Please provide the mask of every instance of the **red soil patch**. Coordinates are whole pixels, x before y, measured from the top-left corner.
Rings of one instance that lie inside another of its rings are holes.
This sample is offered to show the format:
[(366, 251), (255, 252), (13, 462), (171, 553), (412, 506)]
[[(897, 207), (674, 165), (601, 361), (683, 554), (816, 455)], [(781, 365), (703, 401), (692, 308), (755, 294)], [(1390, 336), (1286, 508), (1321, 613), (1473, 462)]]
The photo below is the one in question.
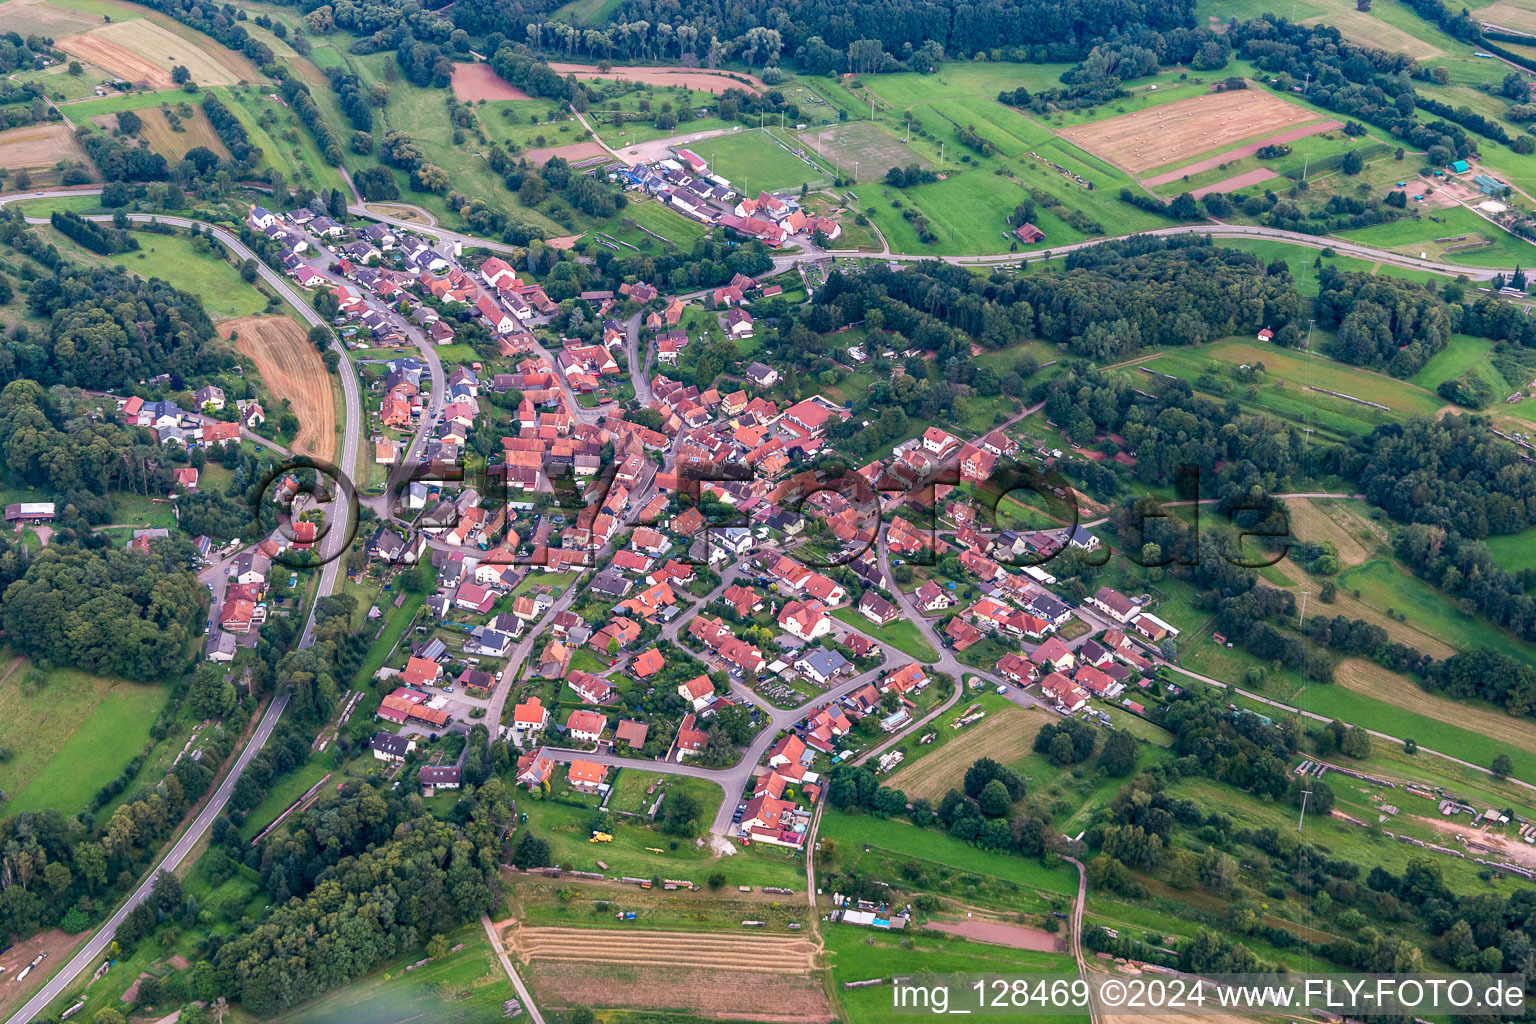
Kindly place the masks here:
[(587, 142), (562, 146), (528, 150), (525, 154), (530, 161), (541, 167), (555, 156), (562, 157), (572, 164), (589, 159), (608, 155), (606, 150), (597, 142)]
[(761, 92), (768, 87), (759, 77), (733, 72), (727, 72), (702, 69), (678, 69), (657, 67), (623, 66), (612, 67), (609, 71), (600, 72), (595, 66), (560, 62), (551, 62), (549, 67), (560, 74), (573, 73), (580, 77), (624, 80), (664, 86), (677, 85), (704, 92), (721, 93), (730, 88), (738, 88), (750, 92)]
[(1286, 143), (1326, 131), (1341, 128), (1341, 123), (1334, 121), (1327, 121), (1316, 124), (1304, 126), (1274, 135), (1250, 144), (1207, 158), (1196, 163), (1143, 180), (1144, 185), (1155, 186), (1212, 169), (1253, 154), (1266, 145)]
[(1056, 936), (1036, 928), (978, 919), (970, 919), (963, 921), (929, 921), (927, 928), (980, 941), (1007, 946), (1012, 948), (1046, 952), (1058, 952), (1064, 949), (1063, 941)]
[(1199, 199), (1210, 193), (1227, 193), (1236, 191), (1247, 186), (1277, 177), (1276, 173), (1265, 168), (1258, 168), (1191, 191), (1191, 197)]
[(455, 63), (451, 78), (451, 85), (456, 99), (462, 102), (471, 102), (479, 100), (530, 100), (531, 96), (500, 77), (489, 65), (477, 63)]

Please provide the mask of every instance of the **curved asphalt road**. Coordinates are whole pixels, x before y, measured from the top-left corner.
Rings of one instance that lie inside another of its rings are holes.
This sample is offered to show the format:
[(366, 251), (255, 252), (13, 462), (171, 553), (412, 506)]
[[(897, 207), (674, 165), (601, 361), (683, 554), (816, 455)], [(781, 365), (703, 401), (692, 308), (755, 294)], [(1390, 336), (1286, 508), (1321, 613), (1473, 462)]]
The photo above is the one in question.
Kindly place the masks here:
[[(117, 928), (130, 911), (147, 897), (159, 870), (175, 871), (195, 848), (227, 804), (238, 781), (254, 755), (265, 745), (288, 703), (287, 691), (273, 697), (248, 743), (203, 808), (135, 890), (95, 932), (76, 954), (21, 1007), (7, 1019), (6, 1024), (26, 1024), (43, 1016), (48, 1006), (83, 972), (100, 964)], [(361, 417), (358, 384), (345, 352), (333, 338), (332, 345), (343, 357), (341, 365), (349, 370), (340, 374), (345, 404), (344, 435), (341, 465), (345, 469), (356, 465)], [(350, 507), (343, 501), (333, 503), (332, 525), (321, 542), (322, 553), (331, 557), (322, 570), (317, 597), (333, 594), (342, 565), (341, 553), (347, 533)], [(324, 324), (323, 320), (283, 278), (257, 259), (258, 270), (265, 281), (311, 325)], [(213, 227), (213, 236), (243, 259), (256, 257), (239, 239), (220, 227)], [(202, 222), (182, 217), (130, 215), (130, 220), (145, 222), (152, 220), (184, 227), (208, 227)], [(315, 622), (313, 605), (298, 646), (312, 645)], [(0, 196), (0, 205), (34, 195)], [(48, 223), (41, 218), (28, 218), (28, 223)], [(59, 194), (78, 195), (82, 192), (74, 190)], [(90, 219), (111, 220), (105, 216)]]
[[(754, 740), (736, 766), (724, 769), (548, 748), (559, 760), (579, 756), (605, 764), (706, 778), (721, 784), (727, 793), (711, 830), (723, 835), (733, 811), (733, 792), (739, 795), (775, 735), (813, 709), (853, 691), (876, 675), (867, 672), (793, 709), (779, 709), (755, 700), (769, 717), (769, 724)], [(1254, 238), (1280, 241), (1420, 271), (1478, 280), (1490, 280), (1499, 270), (1467, 267), (1414, 258), (1342, 240), (1268, 228), (1217, 223), (1168, 227), (1141, 234), (1164, 235), (1198, 234), (1216, 238)], [(255, 753), (264, 745), (287, 703), (286, 692), (274, 698), (245, 749), (200, 814), (155, 867), (172, 871), (183, 861), (227, 803), (236, 782)], [(128, 912), (148, 895), (154, 877), (152, 872), (67, 964), (5, 1023), (24, 1024), (38, 1017), (78, 974), (101, 959), (116, 929)], [(949, 707), (962, 696), (964, 673), (995, 681), (994, 676), (959, 664), (899, 588), (894, 591), (907, 614), (942, 655), (936, 667), (955, 676), (955, 692), (923, 722)], [(1038, 252), (942, 257), (943, 261), (959, 265), (1003, 265), (1038, 261), (1129, 236), (1124, 235), (1072, 244)], [(359, 200), (348, 212), (451, 242), (505, 252), (514, 248), (494, 241), (367, 212)], [(356, 467), (361, 415), (356, 376), (350, 372), (342, 375), (346, 412), (342, 467)], [(879, 258), (897, 262), (921, 262), (934, 256), (806, 249), (775, 258), (776, 268), (831, 257)], [(258, 260), (261, 276), (312, 325), (325, 322), (287, 282)], [(66, 188), (0, 196), (0, 205), (24, 199), (97, 194), (99, 190)], [(346, 509), (321, 546), (325, 554), (338, 554), (346, 529)], [(129, 214), (132, 221), (203, 227), (205, 223), (184, 217)], [(223, 228), (213, 227), (213, 236), (243, 258), (256, 258), (238, 239)], [(341, 565), (339, 556), (328, 562), (322, 571), (320, 594), (332, 593)], [(880, 671), (893, 669), (914, 659), (889, 650)], [(312, 608), (299, 646), (306, 647), (313, 641), (314, 613)], [(345, 352), (333, 338), (332, 345), (350, 368)], [(42, 218), (28, 218), (30, 223), (48, 223)], [(882, 567), (888, 569), (882, 547)], [(1081, 895), (1075, 913), (1081, 914)]]

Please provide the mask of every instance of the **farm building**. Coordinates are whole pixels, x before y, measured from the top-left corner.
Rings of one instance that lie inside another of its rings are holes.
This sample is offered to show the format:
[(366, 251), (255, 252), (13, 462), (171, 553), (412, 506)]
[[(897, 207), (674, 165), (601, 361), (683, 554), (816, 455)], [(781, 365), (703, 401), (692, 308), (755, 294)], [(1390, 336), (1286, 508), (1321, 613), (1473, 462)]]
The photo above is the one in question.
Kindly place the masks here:
[(1045, 240), (1045, 235), (1043, 231), (1033, 224), (1027, 222), (1014, 229), (1013, 234), (1019, 241), (1030, 244)]

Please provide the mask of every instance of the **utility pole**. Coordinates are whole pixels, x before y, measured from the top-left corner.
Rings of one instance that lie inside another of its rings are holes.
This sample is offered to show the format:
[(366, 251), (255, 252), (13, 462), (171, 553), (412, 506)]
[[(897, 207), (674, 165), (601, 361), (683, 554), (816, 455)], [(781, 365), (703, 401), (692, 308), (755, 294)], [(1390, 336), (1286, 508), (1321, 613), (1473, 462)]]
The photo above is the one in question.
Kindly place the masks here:
[(1310, 341), (1312, 334), (1313, 327), (1315, 326), (1315, 318), (1309, 318), (1309, 329), (1306, 341), (1304, 347), (1306, 351), (1310, 352)]
[(1310, 155), (1309, 153), (1305, 155), (1304, 162), (1304, 169), (1301, 181), (1305, 182), (1309, 165)]
[(1298, 629), (1301, 628), (1303, 622), (1307, 597), (1308, 597), (1310, 592), (1304, 590), (1302, 593), (1302, 601), (1298, 617)]
[(870, 98), (870, 119), (873, 120), (874, 118), (874, 97), (872, 92)]

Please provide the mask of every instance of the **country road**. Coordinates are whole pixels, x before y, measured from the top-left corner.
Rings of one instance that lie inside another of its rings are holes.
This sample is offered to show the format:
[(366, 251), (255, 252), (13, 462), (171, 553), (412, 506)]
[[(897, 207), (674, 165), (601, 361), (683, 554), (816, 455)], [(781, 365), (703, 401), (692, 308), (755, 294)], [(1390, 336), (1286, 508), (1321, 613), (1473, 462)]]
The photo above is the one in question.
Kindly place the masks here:
[[(199, 843), (223, 811), (249, 762), (269, 739), (288, 702), (287, 691), (275, 695), (247, 744), (201, 811), (134, 890), (80, 948), (23, 1006), (10, 1016), (5, 1024), (24, 1024), (44, 1016), (46, 1009), (82, 973), (92, 969), (101, 962), (114, 934), (129, 912), (147, 897), (159, 870), (175, 871)], [(322, 569), (316, 598), (334, 593), (343, 561), (341, 554), (349, 533), (351, 511), (349, 501), (334, 501), (320, 551), (329, 558)], [(343, 452), (340, 465), (345, 469), (356, 465), (360, 437), (361, 409), (358, 383), (345, 351), (333, 337), (332, 346), (342, 357), (340, 376), (345, 404)], [(288, 282), (257, 259), (260, 276), (312, 326), (326, 322)], [(255, 254), (230, 232), (189, 218), (132, 214), (129, 219), (139, 222), (154, 220), (183, 227), (212, 227), (213, 237), (243, 259), (256, 259)], [(315, 611), (313, 603), (299, 642), (301, 649), (314, 643)], [(24, 197), (0, 195), (0, 205)], [(27, 218), (29, 223), (48, 223), (41, 218)]]
[[(248, 742), (206, 804), (135, 889), (83, 945), (5, 1024), (25, 1024), (42, 1016), (81, 974), (99, 965), (118, 925), (148, 895), (155, 872), (180, 867), (223, 811), (242, 773), (273, 732), (289, 700), (286, 692), (275, 695)], [(886, 659), (878, 669), (858, 675), (793, 708), (777, 708), (749, 691), (739, 691), (764, 715), (763, 727), (734, 766), (720, 768), (547, 747), (558, 761), (576, 757), (644, 772), (682, 774), (719, 783), (726, 792), (710, 830), (723, 837), (738, 800), (773, 739), (814, 710), (915, 659), (885, 645)], [(1472, 268), (1413, 257), (1330, 237), (1319, 237), (1265, 227), (1208, 223), (1162, 228), (1138, 234), (1277, 241), (1427, 273), (1486, 281), (1501, 271), (1496, 268)], [(865, 753), (860, 762), (880, 752), (953, 706), (963, 695), (966, 674), (997, 683), (995, 675), (961, 664), (907, 594), (891, 587), (904, 613), (939, 655), (928, 667), (952, 675), (955, 689), (938, 707)], [(262, 262), (231, 232), (192, 218), (169, 215), (128, 214), (130, 220), (211, 229), (214, 238), (242, 259), (255, 259), (262, 279), (311, 325), (324, 323), (297, 288)], [(344, 348), (333, 337), (331, 347), (342, 355), (341, 381), (345, 406), (342, 469), (349, 474), (355, 469), (364, 421), (358, 380)], [(347, 212), (449, 243), (510, 254), (516, 247), (442, 228), (413, 223), (367, 211), (360, 198)], [(350, 506), (336, 501), (321, 549), (330, 558), (321, 571), (317, 596), (334, 594), (342, 566), (341, 547), (348, 534)], [(965, 266), (1000, 266), (1042, 261), (1132, 235), (1090, 240), (1037, 252), (941, 257), (944, 262)], [(775, 254), (775, 270), (834, 257), (860, 257), (901, 263), (934, 260), (934, 255), (803, 249)], [(637, 396), (648, 396), (649, 353), (640, 348), (638, 315), (627, 323), (626, 355)], [(99, 194), (96, 188), (47, 190), (0, 195), (0, 205), (21, 200)], [(1086, 880), (1080, 863), (1079, 892), (1072, 923), (1073, 950), (1082, 968), (1081, 926)], [(313, 604), (301, 635), (300, 648), (313, 644), (315, 625)], [(1043, 703), (1016, 687), (1009, 687), (1009, 699), (1024, 705)], [(524, 661), (542, 630), (535, 628), (516, 651)], [(1294, 713), (1299, 710), (1233, 687), (1234, 692)], [(498, 723), (507, 690), (500, 687), (489, 721)], [(880, 565), (888, 580), (893, 581), (886, 544), (879, 544)], [(1171, 665), (1169, 669), (1224, 688), (1230, 685)], [(434, 405), (440, 407), (441, 363), (434, 367)], [(424, 415), (410, 451), (419, 449), (429, 420)], [(806, 856), (812, 857), (819, 812), (808, 837)], [(571, 586), (552, 612), (569, 604), (577, 589)], [(1486, 773), (1488, 769), (1440, 753), (1458, 763)], [(675, 638), (686, 617), (671, 628)], [(1375, 736), (1398, 742), (1397, 738), (1372, 731)], [(46, 219), (29, 217), (27, 223), (47, 223)], [(1103, 623), (1087, 613), (1089, 623)]]
[[(1268, 227), (1206, 222), (1098, 238), (1027, 253), (999, 253), (964, 256), (939, 256), (923, 253), (862, 252), (858, 250), (802, 248), (773, 256), (777, 272), (798, 264), (830, 258), (865, 258), (901, 262), (920, 262), (934, 260), (965, 266), (991, 266), (1043, 261), (1098, 245), (1141, 235), (1161, 236), (1202, 235), (1213, 238), (1273, 240), (1319, 250), (1329, 248), (1339, 254), (1397, 267), (1486, 282), (1498, 274), (1511, 272), (1514, 267), (1496, 268), (1464, 266), (1414, 257), (1329, 236), (1318, 236)], [(348, 213), (445, 241), (506, 254), (516, 251), (517, 247), (435, 226), (423, 225), (369, 211), (353, 189), (358, 202), (348, 206)], [(100, 188), (67, 188), (0, 195), (0, 204), (22, 200), (100, 194)], [(184, 219), (160, 215), (161, 223), (182, 223)], [(1536, 259), (1536, 245), (1531, 252)]]

